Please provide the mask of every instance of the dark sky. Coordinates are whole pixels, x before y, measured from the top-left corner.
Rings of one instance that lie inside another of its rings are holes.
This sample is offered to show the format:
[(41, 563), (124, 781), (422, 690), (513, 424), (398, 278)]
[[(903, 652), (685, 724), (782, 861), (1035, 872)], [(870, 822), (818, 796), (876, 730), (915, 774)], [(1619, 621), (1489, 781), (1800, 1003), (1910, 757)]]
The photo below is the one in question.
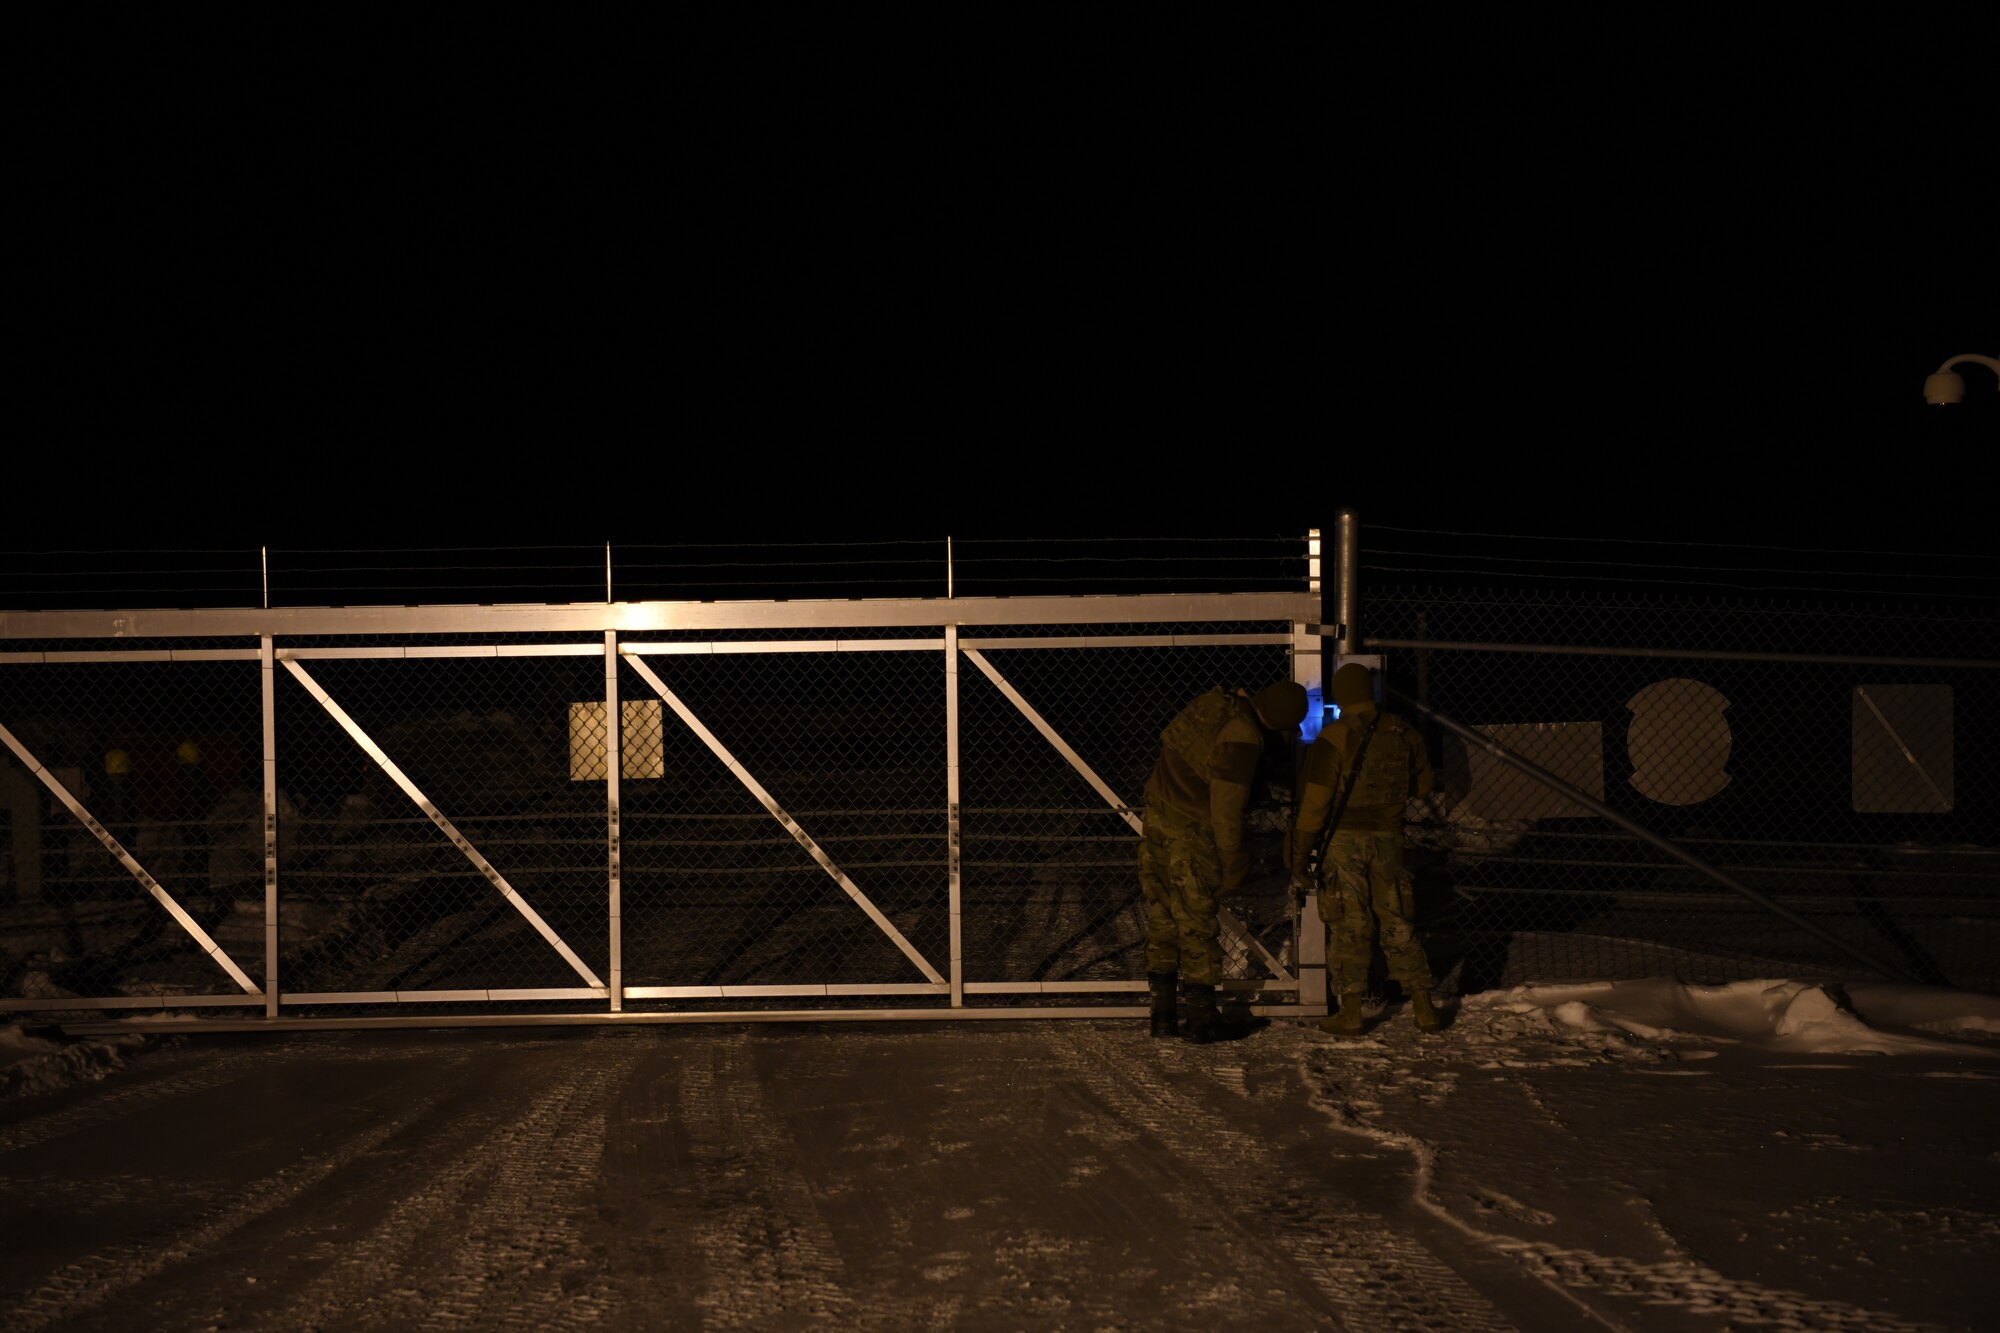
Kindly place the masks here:
[(1983, 155), (1935, 130), (1965, 108), (1946, 74), (1887, 111), (1834, 74), (1675, 41), (1696, 63), (1577, 62), (1550, 50), (1510, 64), (1407, 50), (1366, 60), (1322, 31), (1274, 65), (1183, 78), (1124, 38), (1100, 50), (1078, 35), (1015, 67), (955, 44), (922, 60), (833, 61), (802, 35), (775, 30), (720, 39), (653, 84), (559, 61), (455, 59), (450, 68), (334, 80), (331, 62), (246, 59), (156, 85), (83, 87), (46, 122), (47, 189), (22, 192), (38, 235), (29, 297), (45, 294), (47, 425), (16, 448), (13, 549), (495, 545), (1300, 532), (1350, 504), (1375, 523), (1462, 531), (1994, 553), (1983, 463), (2000, 439), (2000, 382), (1976, 367), (1955, 415), (1925, 410), (1919, 386), (1945, 355), (2000, 352), (2000, 321), (1972, 207)]

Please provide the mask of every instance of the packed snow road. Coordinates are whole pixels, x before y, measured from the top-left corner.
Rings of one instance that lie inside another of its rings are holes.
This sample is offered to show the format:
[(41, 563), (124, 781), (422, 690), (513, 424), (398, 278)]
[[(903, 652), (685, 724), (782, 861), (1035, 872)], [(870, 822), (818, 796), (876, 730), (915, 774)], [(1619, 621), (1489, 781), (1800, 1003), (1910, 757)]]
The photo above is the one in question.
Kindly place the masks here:
[[(1240, 1042), (1202, 1048), (1150, 1040), (1136, 1021), (954, 1025), (760, 1025), (203, 1037), (148, 1054), (113, 1079), (0, 1109), (0, 1327), (29, 1329), (784, 1328), (1065, 1328), (1628, 1329), (1973, 1327), (1977, 1278), (1944, 1276), (1993, 1238), (1975, 1178), (1927, 1185), (1884, 1163), (1848, 1170), (1867, 1145), (1851, 1132), (1829, 1153), (1808, 1110), (1839, 1093), (1891, 1125), (1899, 1114), (1990, 1125), (1992, 1084), (1978, 1062), (1902, 1062), (1891, 1079), (1861, 1060), (1799, 1062), (1774, 1102), (1771, 1064), (1724, 1055), (1695, 1070), (1634, 1040), (1543, 1047), (1488, 1015), (1424, 1046), (1400, 1023), (1358, 1043), (1334, 1043), (1303, 1025), (1275, 1024)], [(1844, 1255), (1768, 1266), (1756, 1242), (1783, 1213), (1788, 1235), (1870, 1217), (1874, 1245), (1893, 1239), (1909, 1273), (1873, 1276)], [(1927, 1248), (1919, 1226), (1888, 1236), (1932, 1186), (1967, 1196), (1923, 1201), (1956, 1234)], [(1756, 1168), (1789, 1149), (1825, 1175)], [(1932, 1164), (1963, 1173), (1991, 1144)]]

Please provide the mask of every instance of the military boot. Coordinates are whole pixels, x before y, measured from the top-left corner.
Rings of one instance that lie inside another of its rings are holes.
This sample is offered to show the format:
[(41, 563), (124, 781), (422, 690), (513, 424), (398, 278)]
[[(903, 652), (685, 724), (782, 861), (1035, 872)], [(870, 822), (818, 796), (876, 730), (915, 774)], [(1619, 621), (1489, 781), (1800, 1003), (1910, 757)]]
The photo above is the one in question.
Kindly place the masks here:
[(1323, 1032), (1335, 1035), (1360, 1035), (1364, 1029), (1363, 1006), (1363, 991), (1343, 991), (1339, 998), (1339, 1006), (1336, 1013), (1320, 1020), (1317, 1026)]
[(1430, 994), (1427, 989), (1414, 989), (1409, 992), (1413, 1017), (1418, 1030), (1423, 1033), (1435, 1033), (1442, 1030), (1442, 1023), (1431, 1002)]
[(1185, 987), (1187, 1006), (1187, 1020), (1182, 1026), (1182, 1036), (1189, 1042), (1200, 1044), (1237, 1039), (1246, 1035), (1250, 1029), (1248, 1025), (1222, 1014), (1216, 1006), (1214, 986), (1188, 982)]
[(1148, 974), (1151, 994), (1151, 1035), (1156, 1038), (1171, 1038), (1179, 1035), (1176, 990), (1177, 974), (1173, 972)]

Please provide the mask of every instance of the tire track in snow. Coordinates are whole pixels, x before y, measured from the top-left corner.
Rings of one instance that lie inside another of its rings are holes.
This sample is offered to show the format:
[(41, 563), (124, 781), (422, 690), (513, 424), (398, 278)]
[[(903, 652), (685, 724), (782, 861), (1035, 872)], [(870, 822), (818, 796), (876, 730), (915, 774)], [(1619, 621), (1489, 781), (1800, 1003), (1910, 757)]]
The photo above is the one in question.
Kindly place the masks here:
[(707, 1327), (786, 1327), (808, 1319), (845, 1324), (853, 1311), (837, 1246), (807, 1183), (794, 1164), (796, 1148), (764, 1102), (760, 1077), (739, 1035), (719, 1034), (708, 1042), (708, 1059), (690, 1052), (681, 1086), (682, 1119), (689, 1140), (698, 1191), (707, 1209), (694, 1237), (705, 1261), (706, 1285), (696, 1300)]
[(1591, 1290), (1656, 1306), (1670, 1306), (1723, 1321), (1725, 1327), (1745, 1325), (1828, 1333), (1941, 1333), (1940, 1327), (1728, 1277), (1693, 1260), (1650, 1262), (1512, 1237), (1478, 1228), (1439, 1204), (1431, 1188), (1435, 1162), (1434, 1149), (1417, 1137), (1370, 1123), (1352, 1109), (1329, 1098), (1322, 1089), (1338, 1085), (1333, 1048), (1303, 1042), (1296, 1062), (1311, 1106), (1338, 1127), (1410, 1154), (1416, 1161), (1412, 1195), (1419, 1206), (1474, 1242), (1515, 1258), (1531, 1274), (1557, 1291)]
[(84, 1313), (120, 1293), (206, 1251), (250, 1223), (289, 1202), (430, 1114), (448, 1093), (442, 1088), (403, 1108), (396, 1116), (348, 1139), (332, 1154), (281, 1169), (258, 1184), (251, 1195), (232, 1204), (207, 1208), (208, 1215), (161, 1242), (129, 1242), (116, 1245), (64, 1266), (8, 1313), (9, 1333), (30, 1333)]
[(609, 1278), (584, 1240), (579, 1218), (597, 1202), (610, 1107), (617, 1092), (628, 1082), (645, 1044), (629, 1039), (617, 1041), (615, 1057), (595, 1059), (585, 1074), (548, 1103), (542, 1124), (521, 1130), (499, 1159), (498, 1177), (454, 1252), (439, 1294), (418, 1328), (570, 1329), (600, 1324), (614, 1310)]
[[(1144, 1129), (1201, 1177), (1224, 1206), (1238, 1213), (1251, 1234), (1268, 1237), (1308, 1278), (1345, 1325), (1356, 1330), (1480, 1330), (1502, 1333), (1515, 1328), (1481, 1295), (1412, 1236), (1343, 1202), (1339, 1207), (1299, 1183), (1260, 1139), (1235, 1128), (1201, 1101), (1161, 1075), (1157, 1068), (1132, 1057), (1130, 1043), (1068, 1025), (1051, 1043), (1077, 1079), (1127, 1123)], [(1148, 1048), (1193, 1074), (1211, 1057), (1177, 1045)]]

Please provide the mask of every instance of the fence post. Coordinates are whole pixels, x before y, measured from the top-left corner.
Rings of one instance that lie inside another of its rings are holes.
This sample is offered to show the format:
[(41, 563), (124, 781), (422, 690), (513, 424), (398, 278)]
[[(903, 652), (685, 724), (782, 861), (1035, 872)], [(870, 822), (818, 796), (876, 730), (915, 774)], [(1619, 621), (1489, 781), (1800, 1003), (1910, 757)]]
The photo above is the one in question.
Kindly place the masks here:
[(260, 636), (259, 653), (262, 736), (262, 788), (264, 839), (265, 921), (265, 1017), (276, 1017), (279, 1009), (277, 807), (275, 710), (275, 669), (273, 637), (267, 634)]
[[(1318, 912), (1316, 895), (1308, 893), (1294, 917), (1293, 964), (1299, 987), (1297, 1001), (1302, 1010), (1324, 1009), (1326, 1002), (1326, 929)], [(1308, 624), (1295, 621), (1291, 626), (1293, 679), (1307, 688), (1318, 687), (1325, 707), (1327, 680), (1325, 644)], [(1321, 596), (1320, 619), (1324, 621), (1325, 584), (1322, 578), (1322, 555), (1321, 530), (1313, 529), (1308, 532), (1308, 591)], [(1303, 796), (1302, 750), (1295, 744), (1293, 821)]]
[(1337, 515), (1337, 555), (1336, 562), (1337, 596), (1334, 622), (1338, 635), (1336, 651), (1338, 657), (1343, 658), (1359, 652), (1360, 646), (1358, 592), (1358, 516), (1352, 508), (1342, 508)]
[(958, 625), (950, 623), (944, 627), (947, 787), (949, 961), (950, 1005), (962, 1009), (964, 1001), (962, 949), (962, 848), (960, 824), (960, 774), (958, 680)]
[(617, 684), (619, 655), (616, 630), (606, 630), (605, 635), (604, 674), (605, 689), (608, 865), (608, 965), (607, 986), (610, 1012), (622, 1011), (622, 908), (620, 790), (622, 763), (622, 715)]

